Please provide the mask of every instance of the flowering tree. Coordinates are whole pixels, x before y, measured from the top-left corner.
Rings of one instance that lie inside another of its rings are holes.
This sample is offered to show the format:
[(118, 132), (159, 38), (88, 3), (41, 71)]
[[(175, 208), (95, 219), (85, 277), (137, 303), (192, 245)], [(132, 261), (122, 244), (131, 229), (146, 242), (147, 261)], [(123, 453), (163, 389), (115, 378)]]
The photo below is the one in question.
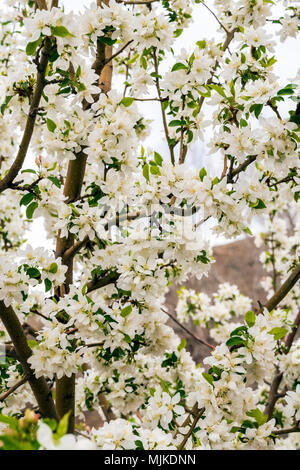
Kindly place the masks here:
[[(204, 2), (199, 0), (98, 0), (79, 14), (65, 13), (62, 0), (5, 0), (6, 8), (1, 20), (1, 73), (0, 288), (0, 344), (3, 350), (0, 380), (0, 446), (5, 449), (97, 448), (102, 449), (266, 449), (296, 448), (300, 446), (300, 341), (295, 338), (300, 321), (300, 243), (299, 178), (300, 80), (285, 83), (273, 73), (278, 43), (298, 34), (300, 9), (299, 0), (217, 0)], [(216, 233), (231, 239), (244, 233), (251, 235), (249, 224), (256, 214), (264, 214), (267, 229), (256, 241), (266, 245), (262, 260), (270, 274), (264, 281), (268, 301), (263, 306), (241, 295), (236, 287), (223, 283), (212, 299), (203, 293), (180, 289), (176, 320), (184, 327), (188, 338), (181, 340), (167, 323), (170, 313), (164, 305), (165, 294), (173, 281), (183, 283), (191, 272), (199, 278), (208, 274), (213, 258), (204, 224), (214, 219)], [(216, 41), (200, 37), (177, 55), (174, 51), (192, 20), (200, 24), (204, 8), (215, 17)], [(155, 101), (160, 111), (167, 152), (142, 146), (152, 127), (142, 112), (143, 101)], [(185, 348), (189, 335), (196, 335), (182, 324), (190, 320), (209, 330), (214, 345), (197, 338), (208, 349), (203, 365), (197, 366)], [(221, 161), (223, 170), (216, 172), (210, 165), (191, 167), (185, 162), (191, 145), (205, 138), (212, 160)], [(33, 248), (26, 239), (31, 222), (42, 216), (48, 236), (44, 246)], [(90, 410), (97, 410), (105, 421), (104, 426), (90, 430), (84, 424)]]

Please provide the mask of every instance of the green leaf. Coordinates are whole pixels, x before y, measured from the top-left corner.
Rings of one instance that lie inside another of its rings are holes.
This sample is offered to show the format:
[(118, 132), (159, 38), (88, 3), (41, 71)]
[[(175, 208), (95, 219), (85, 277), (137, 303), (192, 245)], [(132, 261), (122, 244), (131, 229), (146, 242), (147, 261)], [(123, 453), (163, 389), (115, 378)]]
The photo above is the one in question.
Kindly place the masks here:
[(274, 336), (274, 340), (279, 340), (286, 336), (286, 335), (288, 332), (288, 330), (286, 328), (282, 327), (276, 327), (274, 328), (268, 332), (270, 334)]
[(250, 109), (251, 112), (254, 112), (255, 117), (258, 119), (258, 118), (261, 113), (263, 109), (264, 104), (255, 104), (251, 106)]
[(121, 311), (120, 315), (124, 318), (128, 316), (132, 311), (132, 307), (133, 306), (129, 305), (127, 306), (121, 310)]
[(105, 44), (109, 46), (111, 46), (117, 42), (117, 39), (113, 39), (109, 37), (103, 36), (99, 37), (98, 36), (98, 41)]
[(18, 426), (18, 420), (16, 418), (7, 416), (5, 415), (0, 414), (0, 422), (9, 425), (11, 428), (16, 429)]
[(37, 268), (33, 267), (29, 267), (26, 271), (26, 273), (29, 277), (30, 278), (36, 278), (40, 277), (40, 272)]
[(185, 121), (179, 120), (173, 120), (169, 122), (169, 126), (172, 127), (177, 127), (182, 126), (186, 124)]
[(200, 50), (205, 49), (205, 48), (207, 44), (205, 40), (199, 40), (201, 41), (197, 41), (196, 44), (199, 48)]
[(184, 64), (182, 63), (177, 63), (172, 67), (171, 72), (173, 72), (179, 70), (185, 69), (185, 70), (189, 68)]
[(32, 193), (28, 193), (26, 194), (21, 198), (20, 202), (20, 206), (25, 205), (25, 206), (29, 204), (35, 197), (36, 196)]
[(147, 61), (144, 56), (141, 56), (140, 59), (140, 63), (144, 70), (148, 69), (147, 68)]
[(248, 228), (243, 229), (243, 231), (251, 236), (253, 236), (252, 232), (251, 232), (250, 228), (246, 227)]
[(260, 426), (266, 423), (268, 419), (268, 415), (265, 415), (257, 408), (246, 413), (246, 415), (250, 417), (254, 418), (258, 425)]
[(251, 207), (257, 209), (262, 209), (266, 208), (266, 206), (262, 200), (261, 199), (257, 199), (257, 201), (252, 203), (252, 202), (248, 205)]
[(159, 153), (155, 152), (154, 153), (154, 159), (158, 166), (162, 166), (163, 160), (163, 159)]
[(218, 85), (212, 84), (210, 84), (209, 87), (210, 88), (218, 92), (222, 97), (226, 98), (226, 95), (222, 87)]
[(1, 114), (3, 115), (7, 106), (12, 98), (12, 96), (8, 96), (10, 95), (6, 96), (4, 102), (1, 106), (0, 111), (1, 109)]
[(180, 351), (186, 347), (187, 342), (186, 338), (183, 338), (177, 348), (178, 351)]
[(39, 344), (38, 341), (34, 340), (27, 340), (27, 342), (28, 346), (32, 349), (38, 345)]
[(48, 132), (54, 132), (57, 126), (54, 121), (49, 118), (47, 118), (47, 122), (46, 120), (48, 130), (50, 131)]
[(254, 326), (254, 325), (256, 321), (256, 316), (254, 312), (252, 311), (248, 311), (245, 315), (245, 320), (248, 326), (250, 327)]
[(60, 180), (56, 177), (52, 176), (49, 176), (48, 179), (59, 188), (61, 188), (61, 184)]
[(150, 167), (150, 173), (154, 175), (159, 175), (161, 174), (160, 171), (159, 167), (155, 165), (156, 166), (152, 165)]
[(45, 292), (47, 292), (51, 290), (52, 286), (52, 282), (47, 278), (44, 280), (45, 288)]
[(52, 262), (49, 268), (49, 272), (51, 272), (53, 274), (57, 273), (58, 269), (58, 267), (57, 263), (53, 262), (53, 264)]
[(125, 97), (121, 100), (120, 104), (122, 104), (126, 107), (127, 107), (131, 106), (134, 101), (134, 98), (132, 97)]
[(37, 48), (41, 45), (42, 41), (42, 37), (41, 37), (35, 41), (31, 42), (28, 43), (26, 47), (26, 53), (28, 56), (32, 56), (35, 55)]
[(147, 182), (149, 182), (149, 166), (146, 162), (143, 167), (143, 175)]
[(27, 207), (26, 211), (26, 215), (27, 219), (31, 219), (33, 216), (34, 212), (38, 206), (38, 203), (34, 201), (35, 202), (33, 202)]
[(55, 436), (56, 439), (60, 439), (62, 437), (66, 434), (68, 429), (69, 417), (71, 412), (69, 411), (70, 412), (66, 413), (60, 421), (58, 425), (57, 430)]
[(51, 30), (52, 34), (53, 35), (57, 37), (66, 37), (71, 36), (69, 37), (73, 37), (75, 36), (71, 34), (65, 26), (54, 26), (50, 28), (52, 29)]
[(243, 127), (247, 127), (248, 126), (248, 122), (244, 119), (242, 119), (244, 118), (240, 119), (240, 126)]
[(235, 346), (244, 346), (245, 344), (245, 340), (239, 336), (232, 336), (227, 340), (226, 344), (228, 348), (231, 348)]
[(297, 86), (293, 84), (289, 84), (289, 85), (282, 89), (277, 92), (277, 95), (281, 96), (294, 94), (294, 88)]
[(213, 381), (213, 377), (210, 374), (206, 373), (202, 373), (203, 378), (211, 385), (213, 385), (214, 379)]
[(207, 174), (207, 172), (205, 168), (203, 167), (199, 172), (199, 177), (201, 181), (202, 183), (204, 178)]

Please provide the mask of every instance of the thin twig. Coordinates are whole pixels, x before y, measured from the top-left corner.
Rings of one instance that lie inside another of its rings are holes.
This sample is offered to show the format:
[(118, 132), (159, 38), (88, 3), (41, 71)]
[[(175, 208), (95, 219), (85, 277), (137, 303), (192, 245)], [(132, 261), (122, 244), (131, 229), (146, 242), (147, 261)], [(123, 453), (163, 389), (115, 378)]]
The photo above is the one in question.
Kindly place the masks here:
[(132, 40), (128, 41), (125, 45), (118, 50), (107, 59), (105, 60), (104, 65), (106, 65), (123, 52), (128, 46), (129, 45), (133, 42), (133, 38)]
[(214, 346), (206, 342), (197, 336), (187, 328), (183, 325), (171, 314), (166, 310), (162, 308), (160, 309), (166, 314), (181, 328), (187, 333), (195, 340), (203, 345), (204, 345), (212, 350), (216, 349), (215, 348)]
[(192, 424), (188, 432), (185, 436), (183, 440), (178, 447), (178, 450), (183, 450), (183, 449), (189, 438), (193, 432), (200, 418), (203, 414), (205, 410), (205, 408), (202, 408), (197, 414), (194, 419)]
[(0, 402), (1, 402), (5, 401), (8, 397), (9, 396), (21, 386), (27, 382), (28, 380), (28, 376), (25, 376), (24, 378), (19, 381), (14, 385), (7, 391), (1, 395), (0, 396)]
[(202, 0), (201, 3), (214, 17), (221, 27), (226, 33), (227, 34), (229, 34), (229, 32), (222, 23), (214, 12), (213, 12)]

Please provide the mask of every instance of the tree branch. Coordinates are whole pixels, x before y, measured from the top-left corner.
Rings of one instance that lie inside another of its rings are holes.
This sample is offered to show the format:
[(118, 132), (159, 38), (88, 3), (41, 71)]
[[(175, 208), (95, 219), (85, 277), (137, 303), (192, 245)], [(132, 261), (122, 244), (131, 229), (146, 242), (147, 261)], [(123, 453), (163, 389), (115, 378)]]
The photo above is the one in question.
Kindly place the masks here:
[(203, 414), (205, 410), (205, 408), (202, 408), (196, 415), (194, 418), (193, 422), (188, 432), (185, 436), (183, 440), (178, 447), (178, 450), (183, 450), (185, 445), (195, 428), (200, 418)]
[(149, 5), (156, 2), (159, 2), (160, 0), (125, 0), (117, 0), (117, 3), (121, 3), (125, 5)]
[[(283, 377), (283, 372), (279, 372), (278, 366), (277, 371), (275, 375), (271, 384), (267, 404), (264, 411), (264, 415), (268, 415), (269, 421), (272, 417), (274, 408), (279, 397), (278, 390)], [(287, 336), (285, 340), (285, 344), (286, 348), (285, 355), (289, 352), (292, 345), (300, 324), (300, 309), (295, 320), (294, 326), (291, 332)]]
[(108, 285), (117, 281), (120, 276), (120, 274), (116, 272), (112, 273), (111, 273), (99, 278), (95, 278), (91, 281), (87, 283), (87, 288), (86, 293), (89, 293), (99, 288), (104, 287)]
[(46, 381), (44, 377), (36, 378), (28, 362), (29, 357), (32, 355), (32, 351), (27, 342), (27, 340), (19, 320), (11, 306), (6, 307), (3, 301), (0, 301), (0, 318), (6, 329), (14, 345), (15, 351), (22, 366), (25, 376), (26, 376), (36, 399), (41, 413), (44, 417), (53, 418), (57, 420), (58, 418), (53, 400), (51, 391), (49, 389)]
[(128, 41), (125, 45), (118, 50), (111, 56), (106, 59), (105, 60), (104, 65), (106, 65), (115, 58), (123, 52), (128, 46), (129, 45), (133, 42), (133, 38), (132, 40)]
[(42, 10), (46, 10), (48, 9), (47, 6), (46, 0), (36, 0), (36, 3), (39, 9)]
[(0, 396), (0, 402), (2, 402), (6, 400), (9, 396), (21, 386), (27, 382), (28, 381), (28, 377), (26, 375), (24, 378), (19, 381), (14, 385), (7, 391), (1, 395)]
[(166, 310), (162, 308), (160, 309), (166, 314), (181, 328), (187, 333), (196, 341), (203, 345), (204, 345), (212, 350), (216, 349), (215, 348), (214, 346), (208, 343), (201, 339), (183, 325), (171, 314)]
[[(266, 308), (270, 311), (272, 311), (285, 297), (294, 286), (300, 278), (300, 262), (293, 270), (289, 276), (286, 280), (281, 286), (274, 294), (266, 303), (264, 306)], [(261, 307), (260, 312), (264, 309), (262, 308)]]
[(32, 99), (23, 135), (16, 158), (8, 172), (0, 182), (0, 193), (7, 189), (13, 181), (22, 167), (28, 150), (33, 133), (39, 105), (45, 84), (45, 76), (48, 63), (51, 46), (51, 39), (48, 37), (45, 38), (45, 44), (41, 51), (41, 58), (38, 67), (37, 80), (35, 90)]

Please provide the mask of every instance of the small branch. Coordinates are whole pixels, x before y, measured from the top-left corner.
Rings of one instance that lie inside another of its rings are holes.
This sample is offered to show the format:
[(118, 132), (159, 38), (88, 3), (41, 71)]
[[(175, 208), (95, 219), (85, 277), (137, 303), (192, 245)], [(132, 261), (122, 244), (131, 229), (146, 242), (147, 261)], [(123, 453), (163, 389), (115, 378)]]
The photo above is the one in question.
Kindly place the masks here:
[(125, 44), (125, 45), (118, 50), (117, 49), (116, 53), (115, 53), (105, 60), (104, 65), (106, 65), (123, 52), (134, 40), (133, 39), (129, 41)]
[(9, 396), (21, 386), (27, 382), (28, 380), (28, 376), (25, 376), (24, 378), (19, 381), (14, 385), (6, 392), (1, 395), (0, 396), (0, 402), (1, 402), (5, 401), (8, 397)]
[(197, 336), (183, 325), (171, 314), (166, 310), (162, 308), (160, 309), (166, 314), (181, 328), (187, 333), (196, 341), (203, 345), (204, 345), (212, 350), (216, 349), (215, 348), (214, 346), (206, 342)]
[(285, 339), (285, 345), (288, 350), (289, 351), (292, 345), (298, 330), (300, 323), (300, 309), (299, 311), (296, 318), (294, 322), (294, 325), (291, 332), (289, 333)]
[(282, 118), (278, 110), (278, 107), (273, 105), (270, 99), (267, 103), (267, 104), (274, 112), (278, 118), (278, 119), (282, 121)]
[(101, 408), (104, 414), (107, 421), (108, 422), (109, 422), (116, 419), (116, 417), (113, 412), (110, 404), (107, 400), (103, 393), (102, 392), (99, 396), (99, 402), (101, 406)]
[(241, 172), (245, 170), (250, 164), (256, 160), (257, 156), (258, 155), (252, 155), (235, 169), (232, 170), (230, 176), (231, 178), (228, 177), (228, 183), (234, 183), (233, 178)]
[(42, 10), (47, 10), (47, 5), (46, 0), (36, 0), (36, 3), (39, 9)]
[(183, 450), (186, 443), (193, 432), (200, 418), (203, 414), (205, 410), (205, 408), (202, 408), (197, 414), (194, 419), (192, 424), (188, 432), (185, 436), (183, 440), (178, 447), (178, 450)]
[(87, 236), (82, 240), (80, 240), (75, 243), (69, 248), (65, 251), (62, 257), (64, 263), (72, 258), (79, 252), (82, 247), (86, 245), (89, 240), (89, 237)]
[[(279, 397), (281, 396), (278, 392), (279, 387), (283, 377), (283, 372), (279, 372), (278, 366), (277, 368), (277, 372), (275, 375), (271, 384), (267, 404), (264, 411), (264, 414), (267, 415), (269, 420), (272, 418), (274, 408)], [(295, 325), (292, 330), (285, 339), (286, 354), (289, 352), (297, 332), (300, 324), (300, 309), (295, 320)]]
[(87, 289), (86, 293), (89, 293), (99, 288), (104, 287), (108, 285), (117, 281), (120, 276), (120, 274), (116, 272), (109, 274), (99, 278), (95, 278), (91, 281), (87, 283)]
[(142, 101), (140, 102), (149, 101), (156, 101), (161, 102), (168, 101), (168, 98), (162, 98), (162, 99), (154, 97), (155, 98), (134, 98), (135, 101)]
[(167, 142), (169, 148), (171, 161), (174, 166), (175, 164), (174, 146), (170, 144), (170, 138), (168, 126), (165, 109), (164, 109), (162, 100), (163, 100), (161, 93), (159, 77), (159, 67), (155, 48), (153, 48), (153, 55), (152, 53), (153, 58), (155, 73), (155, 83), (159, 99), (161, 102), (161, 110), (163, 125), (165, 135)]
[(58, 0), (52, 0), (51, 9), (55, 7), (57, 8), (58, 6)]
[(117, 3), (121, 3), (125, 5), (149, 5), (156, 2), (161, 1), (159, 0), (135, 0), (137, 1), (131, 0), (117, 0)]
[(205, 1), (201, 1), (201, 3), (214, 17), (219, 24), (222, 29), (227, 33), (225, 34), (229, 34), (229, 32), (222, 23), (214, 12), (203, 2)]
[(300, 422), (298, 422), (294, 427), (286, 429), (279, 430), (273, 431), (272, 435), (273, 434), (278, 435), (282, 435), (291, 433), (300, 432)]
[(222, 172), (221, 179), (222, 179), (226, 176), (227, 172), (228, 164), (228, 158), (226, 154), (224, 157), (223, 171)]
[(0, 182), (0, 193), (7, 189), (16, 177), (23, 165), (32, 137), (39, 105), (45, 84), (45, 76), (49, 58), (49, 54), (52, 46), (50, 38), (45, 38), (45, 44), (41, 52), (41, 57), (38, 68), (37, 80), (35, 90), (32, 99), (23, 135), (16, 158), (8, 172)]
[[(300, 278), (300, 262), (293, 270), (290, 275), (277, 291), (274, 294), (266, 303), (264, 307), (268, 309), (268, 311), (272, 311), (285, 297), (289, 292), (295, 285)], [(261, 313), (262, 309), (260, 309)]]
[(28, 378), (29, 383), (36, 399), (41, 413), (45, 417), (58, 419), (51, 392), (44, 377), (36, 378), (34, 372), (31, 368), (28, 362), (29, 357), (32, 355), (32, 351), (28, 344), (24, 331), (18, 318), (11, 306), (6, 307), (3, 301), (0, 301), (0, 318), (10, 337), (14, 345), (15, 351), (19, 361), (21, 363), (24, 373)]

